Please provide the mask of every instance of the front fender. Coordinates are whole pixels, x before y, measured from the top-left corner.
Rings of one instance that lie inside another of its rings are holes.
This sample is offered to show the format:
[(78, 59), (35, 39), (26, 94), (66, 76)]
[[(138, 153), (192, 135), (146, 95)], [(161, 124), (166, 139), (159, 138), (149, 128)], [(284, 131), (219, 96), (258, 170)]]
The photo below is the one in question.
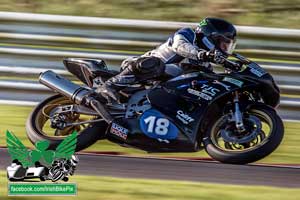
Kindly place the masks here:
[(274, 109), (275, 108), (267, 104), (259, 102), (254, 102), (251, 104), (247, 105), (246, 110), (252, 109), (253, 107), (260, 108), (258, 107), (264, 108), (268, 107), (268, 109), (270, 109), (275, 112), (278, 112)]

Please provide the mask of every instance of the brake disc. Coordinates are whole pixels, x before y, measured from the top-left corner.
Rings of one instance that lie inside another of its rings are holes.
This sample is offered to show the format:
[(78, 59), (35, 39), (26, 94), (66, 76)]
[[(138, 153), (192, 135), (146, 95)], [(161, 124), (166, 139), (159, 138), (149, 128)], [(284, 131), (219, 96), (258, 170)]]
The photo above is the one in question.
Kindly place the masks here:
[[(220, 132), (221, 136), (225, 142), (236, 143), (240, 144), (247, 143), (252, 141), (260, 134), (262, 127), (261, 121), (257, 117), (253, 116), (249, 116), (249, 118), (243, 120), (247, 123), (249, 123), (253, 130), (250, 130), (250, 133), (247, 129), (245, 132), (237, 134), (231, 127), (229, 128), (222, 129)], [(249, 126), (246, 127), (249, 129)]]

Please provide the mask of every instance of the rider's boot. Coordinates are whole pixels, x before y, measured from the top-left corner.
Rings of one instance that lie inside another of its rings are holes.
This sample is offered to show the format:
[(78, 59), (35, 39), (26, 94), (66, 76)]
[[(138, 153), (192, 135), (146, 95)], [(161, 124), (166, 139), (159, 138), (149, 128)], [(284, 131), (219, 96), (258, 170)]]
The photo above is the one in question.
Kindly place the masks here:
[(133, 72), (130, 68), (126, 68), (118, 74), (113, 77), (112, 77), (109, 79), (102, 85), (96, 89), (96, 92), (99, 93), (109, 101), (107, 102), (111, 102), (111, 100), (113, 100), (119, 103), (120, 103), (120, 97), (118, 93), (118, 91), (127, 86), (134, 83), (136, 81), (136, 77)]

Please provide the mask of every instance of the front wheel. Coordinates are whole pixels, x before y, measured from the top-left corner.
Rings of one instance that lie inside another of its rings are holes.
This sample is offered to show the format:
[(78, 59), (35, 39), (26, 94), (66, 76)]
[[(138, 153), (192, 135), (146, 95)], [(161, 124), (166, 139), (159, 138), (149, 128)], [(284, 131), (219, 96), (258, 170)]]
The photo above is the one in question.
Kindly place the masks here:
[(243, 114), (243, 121), (246, 130), (242, 132), (236, 131), (235, 122), (231, 122), (229, 119), (229, 114), (221, 116), (214, 121), (203, 139), (206, 151), (211, 157), (220, 162), (234, 164), (244, 164), (254, 162), (263, 158), (272, 153), (280, 144), (283, 138), (284, 132), (284, 128), (282, 120), (272, 108), (265, 105), (255, 105)]

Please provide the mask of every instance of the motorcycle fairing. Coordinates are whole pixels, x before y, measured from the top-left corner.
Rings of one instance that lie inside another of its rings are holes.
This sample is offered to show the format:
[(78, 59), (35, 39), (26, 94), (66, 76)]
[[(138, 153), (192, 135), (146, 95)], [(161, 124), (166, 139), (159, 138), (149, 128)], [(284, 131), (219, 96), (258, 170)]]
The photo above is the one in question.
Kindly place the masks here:
[[(172, 79), (157, 87), (148, 91), (144, 91), (139, 94), (134, 95), (135, 97), (130, 99), (128, 105), (142, 105), (135, 110), (142, 114), (136, 117), (127, 109), (126, 120), (130, 133), (126, 141), (126, 144), (148, 151), (154, 151), (159, 152), (166, 151), (170, 152), (175, 151), (194, 151), (198, 141), (205, 131), (205, 124), (209, 123), (206, 118), (210, 114), (219, 113), (226, 102), (233, 97), (231, 94), (235, 91), (239, 90), (256, 89), (260, 87), (264, 80), (269, 74), (254, 67), (256, 71), (253, 73), (252, 67), (247, 67), (242, 74), (238, 73), (224, 74), (211, 74), (196, 72), (182, 75)], [(146, 131), (149, 126), (140, 123), (149, 116), (167, 119), (177, 130), (177, 135), (163, 137), (159, 137)], [(152, 115), (142, 115), (149, 110)], [(154, 112), (160, 114), (152, 114), (153, 109)], [(258, 76), (253, 78), (253, 74)]]
[(279, 105), (280, 97), (280, 91), (273, 78), (273, 77), (257, 64), (253, 62), (252, 62), (247, 65), (245, 65), (244, 69), (241, 71), (237, 73), (233, 73), (231, 74), (239, 79), (248, 80), (257, 83), (255, 84), (260, 85), (255, 89), (260, 92), (263, 99), (266, 104), (274, 108)]
[[(129, 133), (126, 141), (115, 140), (114, 138), (109, 138), (115, 142), (125, 145), (124, 144), (150, 152), (194, 152), (196, 148), (195, 141), (194, 135), (191, 135), (194, 131), (187, 127), (184, 127), (168, 114), (160, 111), (160, 110), (153, 106), (147, 101), (149, 105), (144, 100), (144, 96), (150, 91), (142, 91), (133, 95), (129, 101), (127, 111), (128, 115), (124, 118), (124, 122), (127, 123), (125, 127), (129, 129)], [(182, 98), (173, 95), (169, 93), (162, 93), (157, 90), (159, 93), (157, 100), (161, 101), (165, 101), (168, 99), (172, 99), (173, 102), (177, 98), (177, 103), (173, 105), (169, 104), (170, 110), (178, 110), (178, 105), (182, 105), (181, 106), (182, 111), (186, 109), (191, 108), (191, 105), (184, 101), (182, 103)], [(169, 124), (168, 129), (168, 133), (166, 134), (159, 135), (155, 133), (156, 124), (159, 119), (163, 121), (158, 122), (163, 124), (160, 125), (164, 125), (164, 121), (168, 121)], [(196, 118), (193, 116), (187, 117), (184, 112), (179, 112), (182, 118), (183, 118), (189, 122), (188, 126), (192, 123), (197, 122)], [(132, 106), (130, 106), (136, 104), (134, 105), (138, 108), (137, 112), (144, 110), (139, 114), (131, 114)], [(152, 129), (152, 131), (150, 126), (151, 131), (147, 131), (150, 125), (152, 118), (156, 117), (155, 118)], [(137, 107), (139, 103), (142, 107)], [(190, 119), (193, 118), (194, 120)]]
[(206, 74), (199, 72), (197, 76), (189, 77), (189, 75), (181, 76), (166, 82), (164, 86), (168, 91), (173, 93), (186, 99), (200, 104), (203, 109), (217, 100), (233, 92), (242, 88), (250, 88), (258, 84), (253, 81), (238, 77), (233, 76), (229, 74)]
[[(165, 87), (157, 88), (149, 92), (147, 96), (152, 107), (155, 108), (167, 116), (173, 119), (174, 123), (189, 139), (191, 143), (196, 143), (197, 141), (199, 127), (202, 121), (202, 119), (205, 115), (211, 104), (236, 90), (247, 87), (252, 87), (255, 83), (245, 80), (238, 79), (227, 74), (219, 75), (211, 74), (207, 75), (200, 72), (198, 74), (186, 75), (172, 79), (163, 86)], [(182, 114), (188, 119), (193, 119), (189, 121), (184, 121), (178, 117), (178, 113)]]
[[(169, 133), (168, 137), (164, 137), (169, 139), (163, 139), (163, 137), (156, 137), (158, 136), (150, 137), (154, 135), (144, 134), (140, 125), (140, 118), (130, 118), (126, 120), (126, 126), (130, 131), (126, 140), (127, 141), (121, 141), (114, 138), (107, 138), (115, 142), (120, 144), (123, 146), (128, 146), (136, 148), (150, 152), (195, 152), (195, 144), (191, 142), (191, 141), (180, 129), (180, 127), (176, 127), (177, 131), (176, 138), (173, 139), (173, 135)], [(174, 121), (166, 115), (162, 114), (163, 118), (168, 119), (171, 124), (175, 125)]]
[[(149, 92), (147, 96), (152, 107), (156, 108), (159, 111), (173, 119), (175, 124), (183, 131), (187, 131), (190, 132), (189, 129), (193, 127), (193, 124), (197, 122), (197, 115), (194, 115), (194, 111), (198, 109), (197, 104), (191, 101), (188, 101), (180, 96), (168, 91), (164, 88), (158, 88)], [(193, 120), (189, 122), (183, 123), (182, 119), (177, 115), (181, 112), (188, 116)]]

